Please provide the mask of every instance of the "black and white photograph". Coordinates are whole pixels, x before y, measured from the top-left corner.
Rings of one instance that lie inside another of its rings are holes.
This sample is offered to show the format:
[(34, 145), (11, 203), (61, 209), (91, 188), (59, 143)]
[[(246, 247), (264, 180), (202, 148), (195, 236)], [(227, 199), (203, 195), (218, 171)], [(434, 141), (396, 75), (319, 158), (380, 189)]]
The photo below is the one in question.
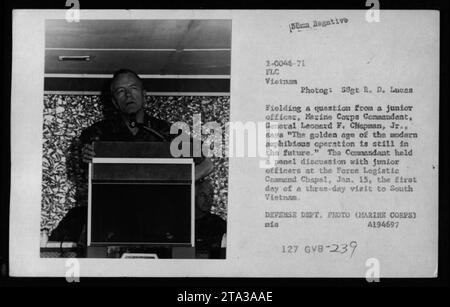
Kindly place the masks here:
[[(232, 278), (284, 284), (285, 280), (339, 285), (345, 280), (369, 286), (386, 283), (394, 279), (441, 280), (445, 266), (441, 253), (448, 247), (442, 239), (444, 220), (440, 183), (443, 172), (440, 156), (440, 102), (446, 89), (442, 84), (442, 30), (440, 9), (381, 9), (367, 4), (343, 9), (270, 9), (264, 10), (218, 9), (166, 10), (148, 9), (88, 9), (82, 5), (51, 10), (19, 9), (12, 11), (11, 104), (11, 159), (8, 238), (9, 275), (15, 278), (59, 278), (68, 283), (87, 283), (90, 278), (110, 281), (123, 278), (152, 280), (157, 284), (185, 278), (190, 280)], [(271, 290), (255, 292), (197, 291), (181, 289), (171, 298), (180, 302), (246, 301), (271, 301)]]
[(45, 258), (59, 258), (222, 259), (226, 257), (227, 212), (228, 202), (228, 158), (194, 153), (195, 141), (204, 146), (202, 135), (196, 135), (191, 128), (189, 154), (175, 157), (170, 146), (179, 134), (177, 129), (170, 129), (173, 123), (182, 122), (191, 127), (196, 114), (204, 122), (216, 122), (222, 127), (229, 121), (231, 52), (231, 20), (186, 19), (82, 20), (73, 23), (63, 19), (46, 19), (45, 24), (45, 62), (43, 107), (41, 231), (40, 236), (40, 257)]

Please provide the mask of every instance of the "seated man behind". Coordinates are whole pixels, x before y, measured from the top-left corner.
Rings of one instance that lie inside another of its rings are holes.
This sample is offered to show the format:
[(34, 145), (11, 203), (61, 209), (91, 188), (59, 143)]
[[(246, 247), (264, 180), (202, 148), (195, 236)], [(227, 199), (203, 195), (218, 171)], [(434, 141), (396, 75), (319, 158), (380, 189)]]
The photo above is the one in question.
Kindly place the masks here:
[(214, 191), (210, 182), (206, 180), (196, 183), (196, 193), (195, 202), (196, 206), (195, 211), (195, 233), (197, 249), (206, 251), (210, 254), (210, 258), (219, 258), (221, 243), (223, 235), (226, 233), (226, 222), (217, 215), (211, 213), (211, 209), (213, 202), (213, 195)]

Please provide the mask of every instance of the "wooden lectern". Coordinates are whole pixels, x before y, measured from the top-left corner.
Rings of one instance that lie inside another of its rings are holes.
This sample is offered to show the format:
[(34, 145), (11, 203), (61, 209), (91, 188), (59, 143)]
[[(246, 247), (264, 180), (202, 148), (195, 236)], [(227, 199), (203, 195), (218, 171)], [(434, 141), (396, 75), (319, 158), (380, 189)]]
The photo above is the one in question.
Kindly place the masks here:
[(89, 167), (88, 214), (88, 257), (101, 257), (108, 246), (146, 246), (165, 247), (170, 246), (172, 250), (172, 257), (190, 258), (195, 256), (195, 186), (195, 166), (192, 158), (173, 158), (170, 152), (170, 143), (162, 142), (94, 142), (95, 157)]

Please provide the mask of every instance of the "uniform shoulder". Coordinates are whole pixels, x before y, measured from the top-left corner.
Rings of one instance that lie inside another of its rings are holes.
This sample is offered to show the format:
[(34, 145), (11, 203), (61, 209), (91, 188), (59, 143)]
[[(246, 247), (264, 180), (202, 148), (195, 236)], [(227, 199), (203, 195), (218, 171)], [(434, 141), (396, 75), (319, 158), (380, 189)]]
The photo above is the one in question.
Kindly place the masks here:
[(172, 124), (168, 121), (153, 117), (149, 116), (148, 115), (148, 119), (150, 123), (150, 127), (156, 131), (162, 134), (167, 138), (169, 139), (172, 137), (170, 133), (170, 129)]

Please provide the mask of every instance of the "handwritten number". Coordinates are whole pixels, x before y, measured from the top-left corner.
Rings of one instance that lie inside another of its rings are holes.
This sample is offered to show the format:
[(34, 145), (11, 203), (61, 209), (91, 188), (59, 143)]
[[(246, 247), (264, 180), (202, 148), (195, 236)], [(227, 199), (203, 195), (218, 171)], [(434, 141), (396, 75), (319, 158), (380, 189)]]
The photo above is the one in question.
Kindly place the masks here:
[(352, 247), (352, 251), (350, 257), (352, 257), (354, 253), (357, 246), (357, 242), (355, 241), (351, 241), (350, 244), (351, 249)]

